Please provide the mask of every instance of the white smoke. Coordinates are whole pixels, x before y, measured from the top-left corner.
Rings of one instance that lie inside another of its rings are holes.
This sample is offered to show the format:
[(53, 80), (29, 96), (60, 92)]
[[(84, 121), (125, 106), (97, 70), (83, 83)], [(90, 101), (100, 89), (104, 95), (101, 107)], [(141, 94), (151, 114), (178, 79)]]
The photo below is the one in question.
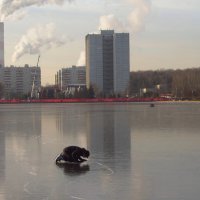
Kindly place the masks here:
[(55, 32), (55, 27), (53, 23), (51, 23), (44, 26), (38, 26), (35, 28), (31, 28), (30, 31), (29, 29), (25, 35), (23, 35), (18, 43), (15, 47), (15, 51), (12, 56), (12, 61), (14, 62), (24, 55), (27, 54), (40, 54), (40, 51), (43, 49), (50, 49), (53, 47), (57, 47), (65, 44), (66, 43), (66, 39), (64, 37), (60, 37), (59, 35), (59, 39), (56, 33)]
[(122, 22), (117, 19), (113, 14), (108, 14), (110, 15), (104, 15), (100, 17), (100, 22), (99, 29), (104, 29), (102, 30), (111, 29), (117, 29), (118, 31), (122, 31), (124, 30), (124, 26)]
[(76, 66), (85, 66), (86, 64), (86, 59), (85, 61), (86, 54), (84, 50), (82, 51), (81, 52), (79, 58), (77, 62)]
[(151, 0), (128, 0), (128, 1), (133, 8), (133, 9), (127, 16), (127, 20), (124, 22), (120, 21), (117, 17), (112, 14), (106, 15), (100, 17), (100, 22), (99, 29), (114, 29), (120, 31), (138, 32), (139, 31), (145, 28), (145, 22), (146, 18), (150, 12), (151, 10)]
[[(16, 12), (15, 12), (11, 15), (7, 16), (6, 21), (11, 21), (15, 21), (23, 19), (27, 14), (27, 12), (23, 10), (21, 10)], [(5, 21), (4, 19), (6, 18), (2, 17), (2, 21)]]
[(62, 5), (66, 2), (71, 2), (74, 0), (3, 0), (3, 1), (0, 5), (0, 21), (4, 21), (9, 19), (10, 18), (14, 18), (14, 16), (18, 16), (18, 14), (20, 14), (21, 9), (26, 8), (33, 5), (37, 6), (50, 5)]
[(151, 1), (149, 0), (129, 0), (131, 4), (132, 4), (134, 8), (133, 11), (129, 14), (128, 18), (128, 22), (132, 31), (135, 32), (137, 32), (145, 28), (145, 21), (148, 14), (150, 13), (151, 9)]

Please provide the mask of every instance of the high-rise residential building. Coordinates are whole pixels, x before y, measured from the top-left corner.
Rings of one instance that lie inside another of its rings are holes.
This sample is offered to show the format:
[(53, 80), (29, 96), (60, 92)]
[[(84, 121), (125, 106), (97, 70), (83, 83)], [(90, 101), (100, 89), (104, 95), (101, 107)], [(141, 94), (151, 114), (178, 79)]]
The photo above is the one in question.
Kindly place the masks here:
[(129, 33), (115, 33), (114, 30), (101, 30), (100, 34), (88, 34), (86, 37), (86, 82), (88, 89), (91, 84), (94, 88), (97, 94), (101, 93), (107, 96), (115, 94), (125, 95), (127, 91), (129, 83), (130, 69), (130, 61), (129, 38)]
[(5, 96), (10, 97), (14, 96), (29, 95), (31, 94), (33, 83), (34, 83), (35, 88), (39, 89), (41, 86), (41, 71), (40, 67), (29, 67), (29, 65), (25, 65), (24, 67), (16, 67), (12, 66), (8, 67), (0, 67), (0, 81), (3, 85), (4, 86), (4, 90)]
[(4, 67), (4, 23), (2, 22), (0, 22), (0, 67)]
[(63, 68), (57, 72), (57, 74), (55, 76), (55, 84), (62, 90), (66, 90), (70, 87), (81, 87), (86, 85), (86, 71), (85, 66), (73, 66), (69, 68)]

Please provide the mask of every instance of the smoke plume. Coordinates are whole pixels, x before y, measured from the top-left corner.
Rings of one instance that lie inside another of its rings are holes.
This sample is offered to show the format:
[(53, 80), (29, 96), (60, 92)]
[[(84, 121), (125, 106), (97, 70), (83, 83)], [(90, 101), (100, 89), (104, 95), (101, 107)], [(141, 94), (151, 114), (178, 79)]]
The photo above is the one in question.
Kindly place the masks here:
[(71, 2), (74, 0), (3, 0), (3, 1), (0, 5), (0, 21), (4, 21), (9, 19), (13, 19), (15, 15), (17, 17), (19, 13), (20, 16), (21, 10), (21, 9), (26, 8), (30, 6), (34, 6), (53, 5), (62, 5), (66, 2)]
[(124, 30), (124, 26), (122, 22), (121, 22), (112, 14), (108, 15), (104, 15), (100, 17), (100, 24), (99, 29), (104, 29), (102, 30), (109, 29), (117, 29), (118, 31), (122, 31)]
[(32, 29), (28, 30), (26, 34), (22, 36), (20, 40), (16, 46), (15, 47), (15, 52), (13, 53), (12, 60), (14, 62), (24, 55), (27, 54), (40, 54), (40, 51), (43, 49), (50, 49), (53, 47), (58, 47), (65, 44), (66, 43), (66, 39), (59, 36), (59, 39), (57, 36), (55, 32), (55, 28), (54, 24), (50, 23), (45, 26), (39, 26), (35, 28), (30, 28)]
[(108, 15), (101, 16), (100, 18), (100, 22), (99, 29), (114, 29), (119, 31), (123, 31), (136, 32), (140, 31), (145, 28), (145, 22), (146, 18), (150, 12), (151, 10), (151, 1), (149, 0), (128, 0), (128, 1), (133, 8), (133, 9), (127, 16), (127, 20), (124, 22), (120, 21), (117, 17), (112, 14)]
[(150, 0), (129, 0), (134, 7), (133, 11), (129, 14), (128, 19), (128, 23), (129, 23), (131, 28), (133, 32), (137, 32), (141, 30), (145, 27), (145, 20), (148, 14), (150, 13), (151, 9), (151, 4)]
[(82, 51), (81, 52), (79, 58), (77, 62), (76, 66), (85, 66), (86, 65), (85, 58), (86, 55), (84, 50)]

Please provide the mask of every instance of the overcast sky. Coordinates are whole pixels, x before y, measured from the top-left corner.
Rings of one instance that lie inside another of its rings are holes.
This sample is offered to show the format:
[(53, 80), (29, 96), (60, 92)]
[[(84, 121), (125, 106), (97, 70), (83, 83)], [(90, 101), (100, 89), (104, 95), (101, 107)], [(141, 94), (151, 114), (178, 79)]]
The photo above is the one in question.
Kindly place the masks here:
[(84, 64), (84, 59), (79, 57), (84, 57), (85, 41), (86, 34), (96, 32), (101, 28), (109, 29), (114, 28), (116, 32), (130, 32), (131, 71), (154, 69), (185, 68), (200, 67), (200, 1), (198, 0), (91, 0), (0, 0), (1, 12), (1, 21), (4, 21), (5, 31), (5, 62), (7, 66), (12, 64), (18, 66), (25, 66), (23, 64), (36, 65), (38, 53), (41, 55), (40, 64), (42, 71), (42, 85), (54, 83), (54, 76), (57, 71), (63, 67), (70, 67), (71, 65)]

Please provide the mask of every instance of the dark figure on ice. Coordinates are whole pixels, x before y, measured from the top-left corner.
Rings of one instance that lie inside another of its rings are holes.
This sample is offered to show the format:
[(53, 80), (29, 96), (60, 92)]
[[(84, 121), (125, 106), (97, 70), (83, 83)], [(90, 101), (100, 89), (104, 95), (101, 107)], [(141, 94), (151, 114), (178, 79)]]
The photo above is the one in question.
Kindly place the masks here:
[(81, 163), (88, 160), (84, 159), (84, 158), (88, 158), (90, 154), (90, 152), (84, 148), (81, 148), (77, 146), (70, 146), (65, 148), (64, 148), (62, 153), (56, 158), (56, 163), (61, 162), (59, 161), (64, 161), (74, 163)]

